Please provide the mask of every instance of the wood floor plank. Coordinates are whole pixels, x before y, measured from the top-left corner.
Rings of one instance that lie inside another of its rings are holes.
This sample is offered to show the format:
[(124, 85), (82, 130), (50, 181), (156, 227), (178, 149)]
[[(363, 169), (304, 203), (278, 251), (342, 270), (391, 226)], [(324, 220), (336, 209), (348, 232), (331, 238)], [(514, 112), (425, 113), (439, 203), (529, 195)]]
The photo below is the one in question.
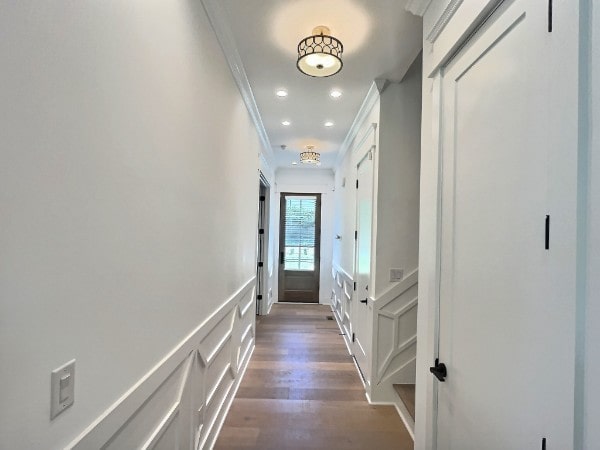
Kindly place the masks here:
[(330, 307), (319, 305), (278, 305), (273, 306), (271, 314), (257, 318), (256, 348), (214, 448), (218, 450), (251, 449), (271, 450), (330, 449), (341, 450), (386, 449), (405, 450), (413, 449), (413, 443), (404, 425), (393, 407), (368, 405), (363, 386), (336, 323), (326, 319), (331, 313)]

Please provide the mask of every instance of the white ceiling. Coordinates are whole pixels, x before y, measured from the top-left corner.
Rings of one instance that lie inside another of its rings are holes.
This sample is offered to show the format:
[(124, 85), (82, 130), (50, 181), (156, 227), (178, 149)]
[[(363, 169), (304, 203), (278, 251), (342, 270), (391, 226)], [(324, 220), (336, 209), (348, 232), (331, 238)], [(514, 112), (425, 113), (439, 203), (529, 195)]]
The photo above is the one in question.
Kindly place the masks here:
[[(341, 145), (374, 79), (400, 80), (420, 50), (422, 41), (421, 19), (405, 11), (406, 0), (219, 0), (223, 21), (228, 25), (242, 62), (267, 134), (272, 145), (276, 168), (283, 167), (303, 168), (308, 165), (292, 166), (292, 161), (299, 161), (299, 152), (307, 145), (315, 145), (315, 150), (321, 152), (321, 168), (333, 168)], [(343, 69), (336, 75), (326, 78), (312, 78), (301, 73), (296, 67), (298, 41), (311, 34), (312, 29), (318, 25), (329, 26), (332, 35), (341, 40), (344, 46)], [(343, 94), (339, 99), (332, 99), (328, 93), (335, 88), (341, 90)], [(274, 92), (282, 88), (290, 94), (285, 98), (278, 98)], [(334, 121), (334, 126), (329, 128), (323, 126), (326, 121)], [(288, 119), (292, 124), (286, 127), (280, 123)], [(284, 150), (280, 149), (282, 144), (288, 147)]]

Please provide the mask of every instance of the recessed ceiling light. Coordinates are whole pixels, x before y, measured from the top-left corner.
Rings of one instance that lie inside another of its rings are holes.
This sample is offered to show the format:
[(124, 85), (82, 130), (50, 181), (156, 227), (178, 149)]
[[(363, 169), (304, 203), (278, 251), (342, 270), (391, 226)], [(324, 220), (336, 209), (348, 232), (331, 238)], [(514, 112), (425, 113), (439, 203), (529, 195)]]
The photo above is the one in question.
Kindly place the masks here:
[(333, 127), (334, 123), (331, 121), (326, 121), (324, 124), (325, 127)]
[(276, 95), (281, 98), (287, 97), (288, 93), (287, 91), (283, 89), (280, 89), (276, 91)]
[(299, 164), (295, 161), (291, 163), (293, 164), (291, 165), (295, 165)]
[(335, 89), (330, 92), (330, 96), (333, 98), (338, 98), (342, 96), (342, 92), (339, 90)]
[(280, 123), (285, 126), (288, 126), (292, 123), (288, 120), (285, 120)]

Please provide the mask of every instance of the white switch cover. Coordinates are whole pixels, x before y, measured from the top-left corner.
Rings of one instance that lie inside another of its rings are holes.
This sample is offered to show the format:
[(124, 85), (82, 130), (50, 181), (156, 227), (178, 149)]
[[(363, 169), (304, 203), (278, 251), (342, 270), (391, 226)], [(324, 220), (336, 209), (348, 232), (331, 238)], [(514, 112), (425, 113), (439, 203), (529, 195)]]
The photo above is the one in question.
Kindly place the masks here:
[(392, 282), (398, 282), (403, 280), (403, 269), (393, 268), (391, 269), (390, 270), (390, 276), (389, 281)]
[(74, 359), (64, 365), (52, 371), (51, 376), (51, 419), (53, 419), (62, 412), (74, 403), (75, 363)]

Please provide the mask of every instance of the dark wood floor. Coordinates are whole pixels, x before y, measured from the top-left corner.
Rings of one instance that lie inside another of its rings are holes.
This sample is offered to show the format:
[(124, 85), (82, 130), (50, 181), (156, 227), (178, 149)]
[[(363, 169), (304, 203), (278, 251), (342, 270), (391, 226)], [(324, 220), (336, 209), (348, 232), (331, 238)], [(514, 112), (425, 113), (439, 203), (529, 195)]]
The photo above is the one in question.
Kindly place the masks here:
[(299, 449), (358, 450), (413, 449), (413, 442), (393, 406), (370, 406), (366, 400), (364, 390), (352, 360), (348, 353), (335, 321), (326, 320), (332, 313), (328, 306), (275, 304), (270, 315), (261, 317), (257, 325), (256, 347), (250, 363), (214, 448), (218, 450), (233, 449)]

